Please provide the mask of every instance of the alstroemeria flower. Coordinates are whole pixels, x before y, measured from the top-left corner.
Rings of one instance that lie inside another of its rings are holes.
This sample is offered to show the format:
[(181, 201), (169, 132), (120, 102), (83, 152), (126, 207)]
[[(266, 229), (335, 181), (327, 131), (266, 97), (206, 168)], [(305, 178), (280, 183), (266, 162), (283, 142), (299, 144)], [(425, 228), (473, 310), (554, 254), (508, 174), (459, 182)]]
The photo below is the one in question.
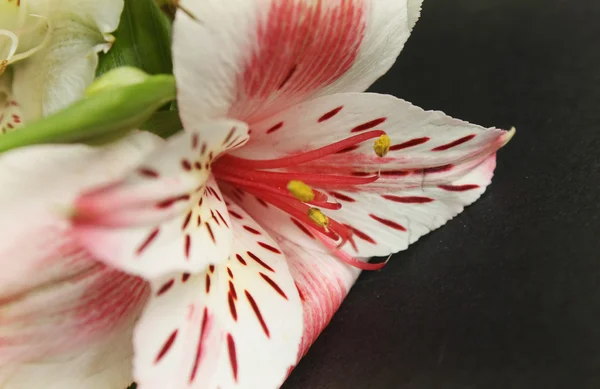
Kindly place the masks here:
[(359, 259), (402, 251), (421, 236), (445, 223), (481, 195), (492, 178), (496, 152), (512, 134), (495, 128), (487, 129), (451, 118), (439, 112), (427, 112), (393, 96), (359, 93), (391, 67), (417, 18), (420, 1), (359, 0), (316, 1), (312, 0), (183, 0), (174, 24), (174, 65), (178, 86), (180, 115), (186, 131), (168, 140), (125, 178), (85, 194), (77, 202), (74, 228), (81, 244), (109, 264), (150, 280), (153, 294), (135, 332), (134, 376), (141, 388), (277, 388), (330, 319), (361, 269), (380, 268)]
[[(80, 98), (89, 84), (93, 81), (98, 61), (98, 53), (109, 49), (114, 38), (109, 34), (117, 28), (123, 7), (123, 0), (86, 1), (72, 0), (0, 0), (0, 83), (3, 87), (0, 91), (0, 134), (14, 130), (22, 123), (56, 111)], [(12, 63), (7, 72), (3, 70)]]
[(144, 132), (104, 148), (94, 148), (82, 145), (43, 145), (14, 150), (0, 155), (0, 262), (0, 387), (4, 389), (125, 389), (131, 382), (132, 334), (134, 325), (149, 296), (149, 285), (143, 279), (126, 274), (99, 262), (73, 239), (67, 216), (73, 202), (82, 191), (113, 181), (135, 166), (162, 141)]

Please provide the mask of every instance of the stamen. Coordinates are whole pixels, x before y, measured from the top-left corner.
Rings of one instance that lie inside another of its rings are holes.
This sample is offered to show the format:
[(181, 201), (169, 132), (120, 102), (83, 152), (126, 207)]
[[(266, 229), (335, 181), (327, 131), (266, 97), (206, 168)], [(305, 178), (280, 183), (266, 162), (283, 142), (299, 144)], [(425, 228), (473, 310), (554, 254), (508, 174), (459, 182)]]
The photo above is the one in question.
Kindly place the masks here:
[(368, 140), (380, 137), (386, 133), (380, 130), (373, 130), (357, 135), (351, 137), (335, 143), (310, 151), (276, 159), (266, 160), (254, 160), (231, 156), (225, 156), (221, 159), (229, 166), (241, 167), (247, 169), (272, 169), (288, 167), (316, 160), (332, 154)]
[(386, 134), (382, 134), (374, 143), (374, 144), (373, 148), (375, 152), (379, 157), (383, 157), (389, 152), (391, 144), (391, 140), (389, 136)]
[(232, 175), (247, 180), (259, 181), (275, 185), (287, 184), (292, 179), (300, 180), (309, 185), (314, 185), (327, 188), (329, 187), (362, 185), (371, 183), (377, 181), (378, 176), (359, 177), (355, 176), (332, 175), (311, 173), (298, 173), (276, 172), (250, 170), (231, 166), (222, 159), (213, 166), (213, 172), (219, 177), (224, 174)]
[(310, 208), (307, 214), (310, 219), (316, 224), (319, 226), (324, 227), (326, 228), (329, 224), (329, 219), (320, 209), (316, 208)]
[(310, 186), (301, 181), (297, 180), (292, 180), (288, 183), (287, 188), (292, 195), (297, 199), (303, 202), (310, 202), (314, 200), (315, 196), (314, 192)]

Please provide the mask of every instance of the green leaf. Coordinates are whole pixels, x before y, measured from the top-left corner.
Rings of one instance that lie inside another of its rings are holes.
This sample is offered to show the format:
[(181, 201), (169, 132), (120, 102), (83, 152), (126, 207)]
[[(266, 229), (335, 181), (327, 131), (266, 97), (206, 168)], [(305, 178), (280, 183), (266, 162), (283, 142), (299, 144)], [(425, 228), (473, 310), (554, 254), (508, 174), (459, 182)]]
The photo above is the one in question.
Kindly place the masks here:
[(150, 74), (172, 74), (171, 43), (171, 24), (168, 18), (152, 0), (126, 0), (118, 29), (114, 34), (116, 40), (109, 52), (101, 56), (96, 74), (100, 76), (110, 70), (122, 66), (133, 66), (141, 69)]
[(151, 132), (164, 138), (168, 138), (184, 128), (183, 127), (179, 118), (179, 113), (175, 109), (170, 111), (159, 111), (154, 113), (150, 118), (150, 119), (141, 125), (139, 129)]
[(174, 77), (170, 75), (154, 75), (138, 83), (117, 87), (108, 87), (98, 90), (59, 112), (26, 125), (19, 130), (0, 137), (0, 152), (7, 151), (13, 148), (42, 143), (64, 143), (81, 142), (93, 144), (104, 143), (123, 136), (133, 129), (137, 128), (150, 119), (157, 109), (176, 98), (176, 90)]

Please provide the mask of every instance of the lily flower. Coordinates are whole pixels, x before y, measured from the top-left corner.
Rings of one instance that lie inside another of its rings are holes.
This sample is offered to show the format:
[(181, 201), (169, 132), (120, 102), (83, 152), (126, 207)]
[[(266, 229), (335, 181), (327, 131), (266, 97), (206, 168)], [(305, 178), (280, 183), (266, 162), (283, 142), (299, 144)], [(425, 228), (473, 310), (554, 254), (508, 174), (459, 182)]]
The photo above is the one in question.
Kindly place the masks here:
[(186, 131), (173, 137), (123, 179), (89, 192), (77, 199), (73, 230), (83, 246), (110, 265), (149, 280), (153, 293), (135, 332), (134, 377), (141, 388), (277, 388), (331, 318), (361, 269), (379, 269), (381, 264), (368, 264), (363, 258), (389, 255), (404, 249), (431, 230), (438, 228), (478, 198), (490, 183), (495, 165), (495, 152), (507, 142), (514, 132), (482, 127), (451, 118), (440, 112), (425, 111), (393, 96), (360, 93), (392, 66), (419, 15), (420, 1), (356, 0), (317, 1), (181, 0), (174, 24), (173, 54), (180, 115)]
[(94, 80), (98, 59), (98, 53), (107, 51), (115, 39), (109, 34), (117, 28), (123, 7), (123, 0), (110, 0), (99, 2), (71, 0), (0, 0), (0, 97), (0, 134), (14, 130), (23, 123), (54, 112), (70, 104), (83, 96), (85, 89)]

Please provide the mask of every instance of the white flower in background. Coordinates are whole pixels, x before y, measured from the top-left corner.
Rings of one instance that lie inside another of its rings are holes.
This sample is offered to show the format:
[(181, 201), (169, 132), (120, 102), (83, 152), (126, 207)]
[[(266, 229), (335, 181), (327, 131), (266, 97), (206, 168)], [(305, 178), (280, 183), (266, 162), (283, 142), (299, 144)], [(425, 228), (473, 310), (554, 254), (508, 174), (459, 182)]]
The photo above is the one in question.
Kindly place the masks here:
[(110, 34), (117, 28), (123, 7), (124, 0), (0, 0), (0, 134), (13, 130), (25, 121), (29, 121), (56, 111), (70, 104), (80, 98), (89, 84), (93, 81), (98, 61), (98, 53), (109, 49), (114, 39)]

